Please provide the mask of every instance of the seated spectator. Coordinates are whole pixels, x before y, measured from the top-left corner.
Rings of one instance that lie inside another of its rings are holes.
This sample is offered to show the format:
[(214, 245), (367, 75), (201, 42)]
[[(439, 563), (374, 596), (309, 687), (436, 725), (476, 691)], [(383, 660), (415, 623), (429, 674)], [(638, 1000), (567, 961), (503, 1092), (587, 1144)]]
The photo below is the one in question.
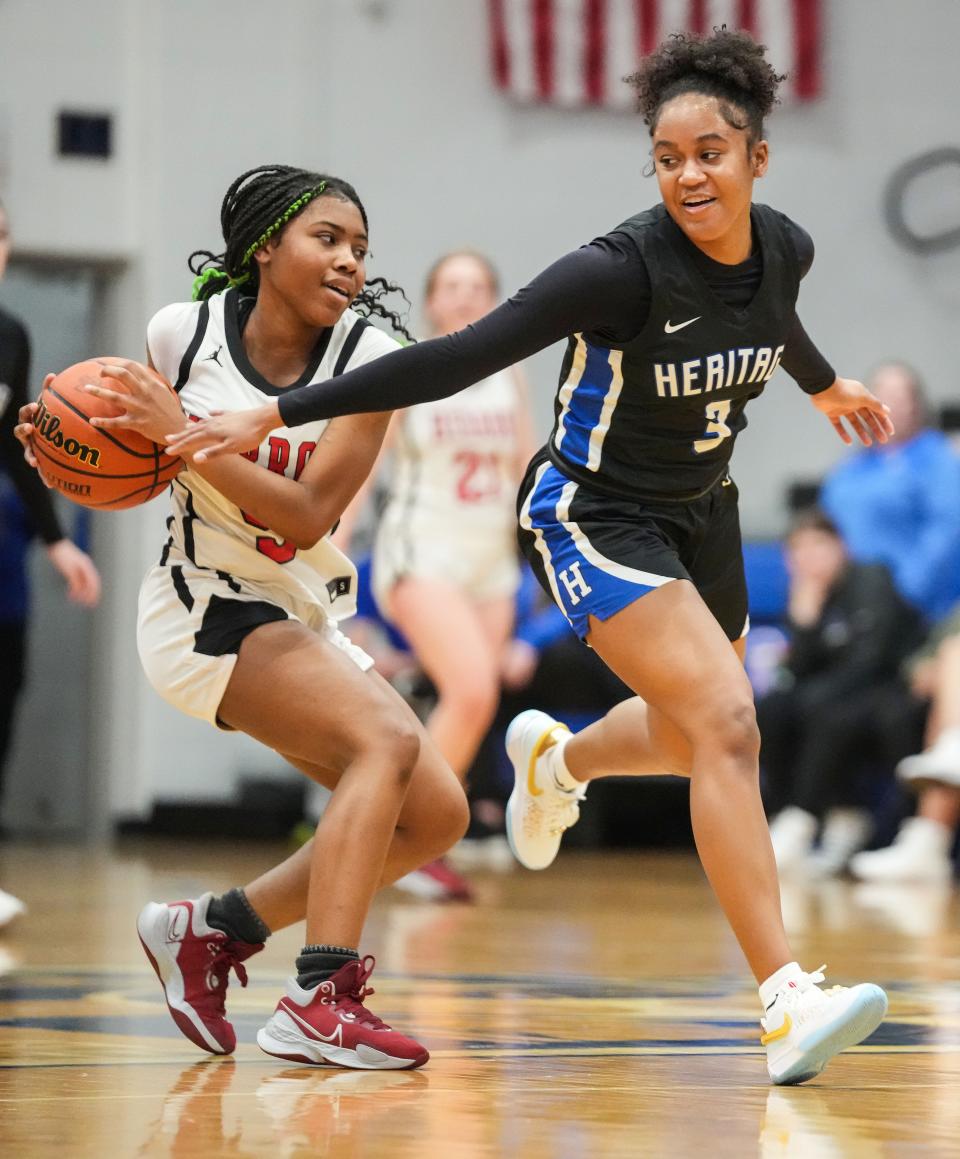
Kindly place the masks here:
[(915, 695), (929, 699), (930, 707), (926, 732), (927, 747), (921, 752), (907, 757), (898, 764), (897, 775), (910, 787), (920, 792), (916, 814), (903, 823), (890, 847), (859, 854), (851, 860), (850, 868), (856, 877), (870, 881), (947, 881), (953, 876), (952, 850), (960, 818), (960, 604), (934, 630), (924, 648), (907, 664)]
[(867, 385), (890, 409), (897, 433), (885, 444), (877, 444), (843, 460), (828, 476), (820, 493), (820, 505), (838, 526), (853, 560), (864, 563), (885, 563), (899, 591), (931, 621), (941, 618), (960, 597), (960, 461), (946, 434), (930, 427), (922, 386), (916, 372), (902, 362), (880, 365)]
[[(920, 636), (919, 616), (897, 592), (884, 565), (852, 563), (836, 525), (820, 511), (810, 510), (796, 516), (786, 539), (786, 556), (790, 581), (788, 605), (789, 647), (771, 691), (757, 701), (764, 789), (775, 855), (781, 870), (803, 867), (823, 873), (840, 872), (852, 854), (865, 846), (872, 832), (871, 816), (858, 791), (857, 777), (871, 758), (889, 771), (911, 748), (911, 737), (919, 733), (918, 708), (899, 676), (899, 665)], [(813, 856), (814, 844), (823, 823), (819, 852)]]

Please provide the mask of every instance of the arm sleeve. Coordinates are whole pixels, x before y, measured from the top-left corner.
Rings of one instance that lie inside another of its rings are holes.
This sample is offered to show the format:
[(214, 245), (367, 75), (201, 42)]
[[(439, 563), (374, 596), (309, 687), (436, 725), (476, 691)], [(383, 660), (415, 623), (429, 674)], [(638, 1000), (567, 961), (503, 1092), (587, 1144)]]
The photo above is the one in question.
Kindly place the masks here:
[[(784, 369), (798, 384), (805, 393), (816, 394), (830, 387), (836, 379), (835, 371), (807, 334), (799, 318), (795, 313), (792, 327), (780, 362)], [(814, 243), (809, 233), (786, 216), (781, 214), (796, 251), (801, 280), (808, 274), (812, 266), (815, 254)]]
[(18, 326), (16, 339), (18, 347), (9, 384), (10, 394), (0, 419), (0, 463), (9, 475), (35, 529), (45, 544), (52, 544), (64, 538), (64, 533), (53, 503), (50, 491), (46, 488), (37, 472), (27, 464), (23, 456), (23, 450), (13, 433), (20, 407), (28, 403), (28, 384), (30, 368), (30, 346), (26, 331)]
[(798, 316), (795, 313), (792, 327), (789, 334), (781, 360), (781, 365), (798, 384), (805, 393), (816, 394), (829, 388), (836, 379), (836, 372), (807, 334)]
[(525, 358), (575, 332), (635, 325), (638, 314), (638, 294), (642, 298), (645, 280), (636, 278), (636, 264), (643, 261), (636, 252), (631, 256), (625, 244), (615, 245), (611, 234), (561, 258), (510, 299), (476, 323), (456, 333), (409, 346), (331, 380), (286, 392), (279, 400), (280, 415), (288, 427), (345, 414), (397, 409), (447, 397)]

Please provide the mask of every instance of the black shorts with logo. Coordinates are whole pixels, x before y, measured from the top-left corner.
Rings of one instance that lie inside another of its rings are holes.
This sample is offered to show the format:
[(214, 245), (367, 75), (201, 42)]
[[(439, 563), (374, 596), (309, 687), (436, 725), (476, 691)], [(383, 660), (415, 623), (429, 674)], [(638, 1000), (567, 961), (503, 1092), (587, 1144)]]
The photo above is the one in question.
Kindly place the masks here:
[(641, 503), (600, 493), (570, 479), (541, 452), (531, 463), (518, 495), (519, 543), (543, 587), (553, 597), (581, 639), (588, 635), (590, 614), (603, 621), (651, 591), (674, 579), (690, 579), (730, 640), (740, 639), (749, 629), (746, 587), (738, 509), (738, 491), (733, 481), (726, 477), (701, 497), (687, 503)]

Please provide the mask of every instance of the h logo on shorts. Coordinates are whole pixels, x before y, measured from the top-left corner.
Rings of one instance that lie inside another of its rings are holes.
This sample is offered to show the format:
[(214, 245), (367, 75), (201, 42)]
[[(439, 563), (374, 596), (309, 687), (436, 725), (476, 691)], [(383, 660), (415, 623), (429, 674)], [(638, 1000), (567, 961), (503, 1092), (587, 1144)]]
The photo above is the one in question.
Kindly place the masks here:
[(580, 561), (575, 561), (570, 567), (559, 572), (559, 578), (563, 582), (572, 605), (576, 606), (582, 598), (591, 593), (593, 589), (588, 584), (582, 575)]

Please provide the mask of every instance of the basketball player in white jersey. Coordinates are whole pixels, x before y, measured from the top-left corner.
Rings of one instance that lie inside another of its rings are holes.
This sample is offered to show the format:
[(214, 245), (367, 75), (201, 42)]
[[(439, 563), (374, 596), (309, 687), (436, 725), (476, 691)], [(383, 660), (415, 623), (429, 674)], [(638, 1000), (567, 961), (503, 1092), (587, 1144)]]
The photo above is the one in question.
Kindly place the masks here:
[[(257, 1040), (264, 1052), (293, 1061), (368, 1069), (416, 1068), (429, 1058), (423, 1046), (387, 1026), (363, 1005), (373, 961), (356, 950), (374, 890), (442, 853), (463, 833), (468, 817), (463, 791), (412, 712), (336, 625), (355, 610), (356, 572), (349, 560), (329, 542), (329, 533), (375, 461), (389, 416), (366, 417), (273, 430), (256, 450), (207, 468), (189, 463), (174, 481), (169, 537), (141, 588), (137, 644), (150, 682), (170, 704), (217, 727), (242, 730), (282, 754), (291, 764), (333, 791), (315, 837), (292, 857), (242, 889), (166, 904), (148, 903), (138, 918), (138, 932), (180, 1030), (203, 1050), (229, 1054), (237, 1041), (223, 1002), (230, 968), (246, 983), (243, 961), (261, 949), (269, 933), (306, 918), (306, 942), (286, 993)], [(335, 178), (275, 165), (245, 173), (232, 184), (222, 207), (225, 254), (194, 253), (195, 301), (166, 306), (149, 323), (148, 348), (153, 370), (127, 361), (106, 370), (126, 392), (93, 385), (90, 391), (126, 410), (120, 418), (96, 421), (99, 427), (138, 430), (154, 439), (219, 409), (257, 407), (294, 386), (334, 377), (397, 346), (356, 311), (379, 314), (403, 329), (380, 299), (393, 286), (364, 278), (369, 226), (353, 186)], [(24, 407), (18, 435), (29, 443), (32, 411)]]
[[(515, 493), (535, 446), (525, 381), (516, 367), (498, 371), (455, 396), (417, 406), (394, 415), (387, 440), (391, 455), (386, 504), (379, 522), (373, 553), (372, 583), (375, 600), (383, 617), (403, 634), (436, 690), (437, 702), (427, 721), (427, 732), (460, 779), (464, 779), (495, 714), (499, 698), (501, 657), (513, 629), (515, 593), (519, 583)], [(491, 263), (477, 252), (462, 250), (445, 254), (434, 263), (426, 279), (424, 313), (432, 336), (452, 334), (487, 314), (498, 303), (498, 277)], [(424, 866), (397, 882), (400, 887), (431, 898), (469, 898), (469, 885), (443, 859)]]

